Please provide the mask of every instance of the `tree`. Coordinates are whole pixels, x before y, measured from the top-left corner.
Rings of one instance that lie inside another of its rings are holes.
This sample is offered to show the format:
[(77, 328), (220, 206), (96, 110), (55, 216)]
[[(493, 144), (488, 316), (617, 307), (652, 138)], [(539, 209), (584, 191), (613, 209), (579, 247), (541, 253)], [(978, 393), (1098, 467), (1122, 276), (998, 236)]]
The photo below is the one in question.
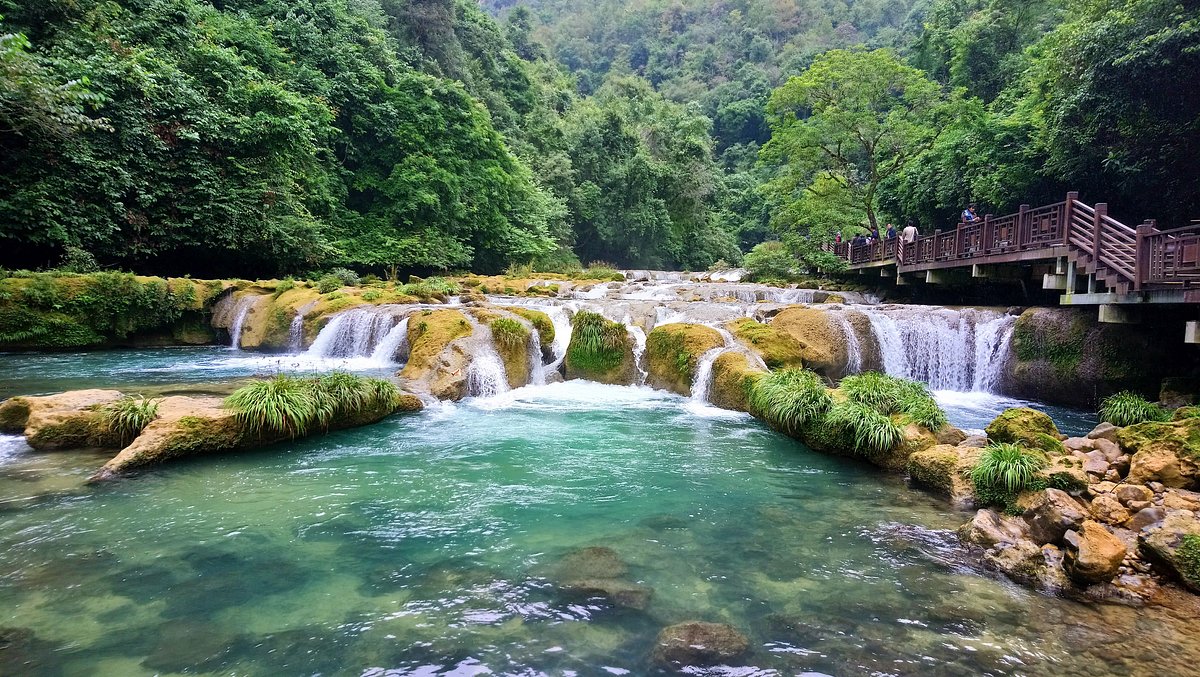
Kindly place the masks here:
[(44, 65), (43, 59), (33, 52), (29, 41), (23, 33), (5, 33), (0, 25), (0, 132), (9, 132), (23, 135), (42, 134), (62, 136), (72, 132), (90, 129), (106, 129), (105, 121), (87, 116), (87, 108), (101, 103), (102, 97), (89, 90), (87, 78), (63, 81)]
[(822, 55), (800, 76), (794, 77), (773, 93), (767, 109), (773, 136), (761, 153), (765, 162), (782, 165), (782, 171), (769, 188), (784, 205), (799, 198), (799, 190), (814, 191), (818, 179), (837, 183), (863, 210), (871, 227), (878, 227), (880, 185), (928, 150), (961, 112), (962, 96), (960, 91), (947, 92), (920, 71), (902, 62), (893, 52), (881, 49), (868, 52), (837, 50)]

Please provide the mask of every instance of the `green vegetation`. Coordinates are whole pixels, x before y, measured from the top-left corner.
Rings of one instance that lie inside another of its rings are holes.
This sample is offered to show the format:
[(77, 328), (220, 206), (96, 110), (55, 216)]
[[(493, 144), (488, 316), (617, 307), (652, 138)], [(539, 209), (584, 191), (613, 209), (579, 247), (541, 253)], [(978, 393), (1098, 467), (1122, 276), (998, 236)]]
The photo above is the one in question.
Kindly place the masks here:
[(1060, 434), (1052, 419), (1046, 413), (1023, 407), (1007, 409), (986, 427), (985, 431), (988, 438), (997, 442), (1017, 444), (1033, 449), (1038, 449), (1052, 455), (1065, 455), (1065, 449), (1059, 438)]
[(1183, 535), (1174, 554), (1174, 564), (1180, 576), (1191, 589), (1200, 589), (1200, 535), (1189, 533)]
[(1011, 509), (1019, 492), (1033, 487), (1037, 473), (1047, 466), (1047, 459), (1042, 453), (1011, 443), (992, 443), (982, 454), (977, 465), (971, 471), (970, 478), (974, 486), (976, 498), (983, 504), (998, 505)]
[(489, 323), (496, 345), (509, 350), (524, 349), (531, 333), (518, 321), (507, 317), (501, 317), (493, 320)]
[(799, 369), (786, 369), (765, 374), (748, 381), (748, 402), (751, 410), (760, 416), (773, 426), (788, 434), (795, 435), (823, 418), (833, 405), (832, 399), (820, 377), (810, 371)]
[(685, 383), (691, 383), (696, 356), (687, 350), (686, 338), (683, 332), (660, 330), (652, 331), (647, 338), (647, 353), (649, 357), (661, 360), (672, 366), (680, 380)]
[(609, 372), (619, 367), (625, 359), (628, 345), (628, 336), (626, 327), (620, 323), (611, 321), (596, 313), (585, 311), (579, 311), (572, 318), (573, 333), (567, 359), (573, 367), (591, 373), (602, 373)]
[(821, 424), (826, 428), (825, 434), (853, 440), (853, 450), (869, 458), (887, 453), (896, 447), (903, 439), (902, 430), (891, 418), (870, 405), (852, 400), (839, 403), (830, 409)]
[(225, 400), (225, 405), (237, 412), (237, 417), (248, 433), (259, 438), (273, 436), (299, 437), (340, 420), (395, 407), (401, 394), (391, 382), (339, 372), (334, 372), (322, 376), (301, 378), (280, 374), (271, 379), (256, 382), (238, 389)]
[(843, 379), (839, 386), (851, 402), (862, 404), (885, 416), (899, 414), (906, 420), (934, 431), (941, 429), (947, 422), (945, 415), (923, 384), (874, 372), (866, 372)]
[(778, 241), (768, 241), (756, 245), (744, 258), (743, 264), (749, 271), (754, 281), (787, 281), (793, 277), (797, 262), (793, 255), (783, 243)]
[(1150, 421), (1164, 422), (1172, 419), (1171, 413), (1157, 404), (1149, 402), (1144, 398), (1136, 393), (1129, 391), (1122, 391), (1107, 397), (1102, 401), (1098, 412), (1101, 420), (1122, 427)]
[(104, 432), (104, 436), (115, 438), (121, 446), (127, 446), (157, 417), (159, 401), (154, 399), (147, 399), (142, 396), (126, 396), (101, 408), (98, 425)]
[(343, 287), (343, 280), (337, 276), (330, 274), (322, 277), (317, 281), (316, 286), (319, 293), (324, 294), (330, 294), (337, 291)]

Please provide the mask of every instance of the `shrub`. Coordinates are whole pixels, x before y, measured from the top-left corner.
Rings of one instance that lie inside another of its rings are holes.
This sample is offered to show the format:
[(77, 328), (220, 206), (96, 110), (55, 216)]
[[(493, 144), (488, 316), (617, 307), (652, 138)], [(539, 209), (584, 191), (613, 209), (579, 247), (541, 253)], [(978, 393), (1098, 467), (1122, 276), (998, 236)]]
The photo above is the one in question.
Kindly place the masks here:
[(1194, 589), (1200, 589), (1200, 535), (1189, 533), (1182, 536), (1180, 543), (1175, 552), (1176, 567), (1181, 577), (1188, 586)]
[(1136, 393), (1129, 391), (1121, 391), (1103, 399), (1098, 413), (1101, 420), (1122, 427), (1150, 421), (1167, 421), (1171, 419), (1171, 413), (1155, 403), (1151, 403)]
[(355, 271), (342, 267), (331, 269), (329, 275), (337, 278), (346, 286), (358, 286), (361, 282), (361, 278)]
[(532, 264), (533, 270), (537, 272), (565, 274), (569, 275), (581, 271), (583, 267), (576, 255), (568, 247), (561, 247), (535, 259)]
[(852, 439), (854, 451), (869, 457), (888, 452), (902, 441), (903, 435), (899, 427), (888, 417), (869, 405), (853, 401), (848, 401), (837, 404), (830, 409), (823, 422), (824, 426)]
[(514, 262), (509, 265), (505, 271), (505, 276), (509, 278), (529, 278), (534, 272), (532, 264), (518, 264)]
[(340, 277), (330, 274), (322, 277), (317, 281), (316, 286), (319, 293), (324, 294), (330, 293), (339, 290), (343, 285), (343, 281)]
[(100, 268), (94, 256), (89, 252), (82, 248), (74, 246), (68, 246), (65, 250), (64, 254), (59, 263), (58, 270), (71, 273), (82, 274), (97, 272)]
[(273, 297), (277, 298), (286, 292), (295, 288), (295, 280), (289, 277), (281, 281), (277, 284), (273, 293)]
[(383, 295), (382, 292), (376, 289), (370, 289), (362, 293), (361, 298), (365, 301), (370, 302), (374, 302), (382, 298)]
[(125, 396), (115, 402), (103, 406), (100, 410), (100, 424), (105, 433), (117, 438), (123, 447), (129, 444), (157, 417), (159, 401), (138, 396)]
[(497, 346), (512, 349), (524, 347), (530, 335), (529, 331), (519, 322), (511, 318), (501, 317), (490, 322), (489, 326)]
[(756, 245), (744, 258), (744, 265), (755, 280), (770, 279), (788, 280), (794, 275), (796, 260), (784, 244), (778, 241), (768, 241)]
[(625, 356), (626, 343), (628, 339), (626, 328), (623, 324), (611, 321), (596, 313), (585, 311), (579, 311), (572, 318), (573, 333), (567, 359), (577, 368), (592, 372), (608, 372), (620, 366)]
[(870, 407), (885, 416), (900, 414), (907, 420), (932, 430), (938, 430), (947, 423), (946, 416), (923, 384), (916, 382), (889, 376), (876, 372), (866, 372), (843, 379), (839, 386), (849, 400)]
[(722, 257), (714, 262), (707, 268), (708, 272), (718, 272), (730, 269), (734, 267)]
[(976, 497), (984, 504), (1002, 505), (1007, 509), (1011, 509), (1017, 495), (1022, 491), (1033, 486), (1037, 473), (1048, 465), (1046, 457), (1041, 453), (1010, 443), (994, 443), (985, 449), (977, 465), (971, 470), (970, 478), (975, 488)]
[(749, 406), (773, 426), (789, 434), (795, 434), (809, 424), (822, 418), (833, 404), (832, 399), (819, 377), (812, 372), (800, 369), (787, 369), (762, 375), (754, 379), (749, 387), (748, 398)]

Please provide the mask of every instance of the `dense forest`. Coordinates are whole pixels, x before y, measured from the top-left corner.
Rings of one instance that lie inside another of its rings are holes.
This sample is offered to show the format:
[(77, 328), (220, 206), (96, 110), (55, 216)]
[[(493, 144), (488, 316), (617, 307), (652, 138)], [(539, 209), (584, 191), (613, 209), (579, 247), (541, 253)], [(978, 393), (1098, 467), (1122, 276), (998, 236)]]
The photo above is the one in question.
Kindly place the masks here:
[(967, 201), (996, 214), (1079, 190), (1129, 221), (1153, 217), (1172, 227), (1200, 215), (1200, 94), (1190, 76), (1200, 68), (1200, 4), (1190, 0), (596, 0), (305, 0), (0, 0), (0, 265), (11, 267), (112, 267), (159, 273), (248, 276), (302, 274), (342, 266), (378, 274), (463, 269), (492, 272), (513, 264), (558, 271), (599, 260), (622, 266), (703, 269), (721, 260), (733, 264), (764, 239), (783, 241), (766, 249), (822, 264), (815, 244), (860, 225), (913, 220), (924, 230), (949, 222)]

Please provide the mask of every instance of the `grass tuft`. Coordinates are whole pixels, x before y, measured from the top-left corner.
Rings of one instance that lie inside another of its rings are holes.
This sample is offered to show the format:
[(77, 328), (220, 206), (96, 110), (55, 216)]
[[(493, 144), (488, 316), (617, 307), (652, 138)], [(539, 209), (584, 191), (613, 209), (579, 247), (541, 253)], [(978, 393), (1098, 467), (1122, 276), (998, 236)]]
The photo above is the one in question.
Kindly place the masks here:
[(280, 435), (294, 438), (306, 434), (319, 427), (326, 427), (339, 418), (358, 416), (367, 412), (393, 408), (398, 401), (400, 393), (391, 382), (380, 379), (367, 378), (343, 372), (333, 372), (325, 375), (309, 378), (300, 378), (282, 374), (270, 379), (253, 383), (237, 390), (226, 399), (226, 405), (237, 412), (238, 419), (249, 432), (259, 437), (267, 435)]
[(1013, 443), (993, 443), (984, 450), (977, 465), (971, 470), (970, 478), (975, 488), (976, 497), (983, 503), (1004, 505), (1007, 510), (1015, 503), (1016, 496), (1021, 492), (1033, 486), (1037, 473), (1048, 465), (1047, 459), (1041, 452), (1027, 449)]
[(579, 311), (572, 318), (573, 331), (571, 344), (568, 354), (568, 360), (573, 367), (594, 373), (610, 372), (620, 366), (625, 357), (628, 334), (626, 327), (620, 323), (611, 321), (596, 313), (585, 311)]
[(1122, 427), (1150, 421), (1164, 422), (1171, 419), (1171, 413), (1155, 403), (1151, 403), (1141, 396), (1131, 391), (1121, 391), (1103, 399), (1098, 413), (1101, 420)]
[(808, 424), (821, 418), (832, 407), (833, 401), (820, 378), (812, 372), (800, 369), (788, 369), (761, 375), (753, 380), (748, 391), (749, 407), (775, 427), (788, 434), (796, 434)]
[(489, 324), (497, 347), (512, 349), (524, 348), (531, 334), (519, 321), (506, 317), (502, 317), (492, 320)]
[(886, 415), (869, 405), (849, 400), (836, 405), (829, 411), (824, 420), (824, 425), (852, 439), (854, 451), (867, 457), (887, 453), (903, 440), (903, 434), (899, 426)]
[(124, 396), (119, 400), (100, 408), (100, 425), (106, 433), (119, 439), (121, 446), (129, 445), (157, 416), (159, 400), (150, 399), (140, 396)]
[(924, 384), (889, 376), (876, 372), (865, 372), (842, 380), (839, 386), (850, 401), (867, 406), (885, 416), (900, 414), (907, 420), (935, 431), (948, 423), (945, 415)]

